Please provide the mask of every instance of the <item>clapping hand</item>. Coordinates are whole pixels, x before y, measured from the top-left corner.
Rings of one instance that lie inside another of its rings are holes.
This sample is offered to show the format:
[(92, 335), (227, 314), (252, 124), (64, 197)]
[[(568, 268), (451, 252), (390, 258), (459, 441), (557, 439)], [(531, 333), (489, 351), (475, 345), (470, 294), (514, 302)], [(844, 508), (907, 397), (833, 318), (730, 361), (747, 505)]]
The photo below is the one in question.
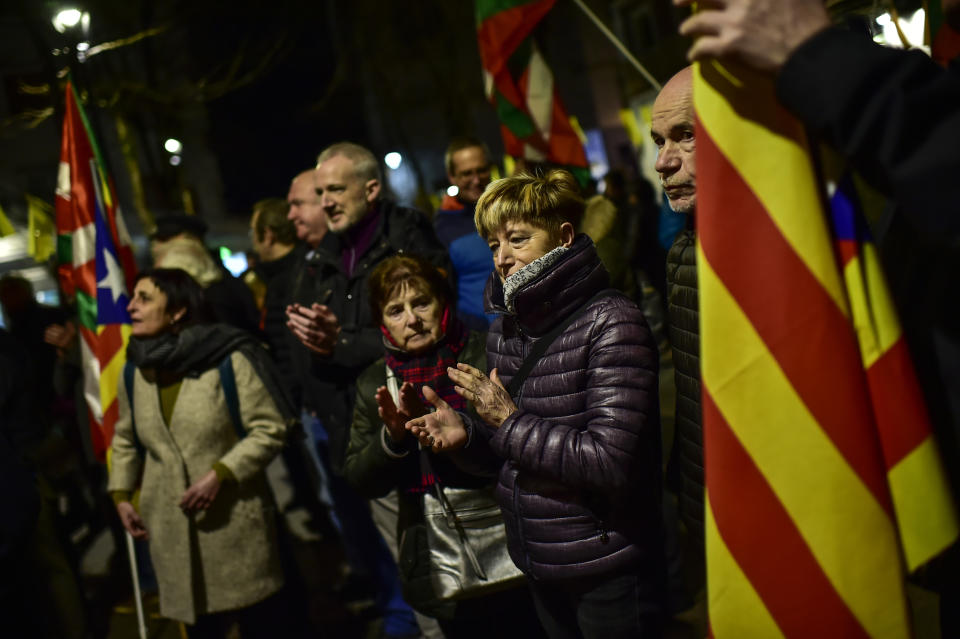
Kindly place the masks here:
[(455, 390), (459, 395), (472, 402), (477, 413), (486, 423), (495, 428), (499, 428), (506, 419), (518, 408), (501, 382), (496, 367), (491, 372), (488, 379), (481, 371), (469, 365), (462, 363), (458, 363), (456, 368), (448, 368), (448, 374), (450, 378), (456, 385)]
[(312, 351), (323, 356), (328, 356), (332, 353), (341, 329), (338, 318), (327, 306), (315, 303), (308, 307), (298, 304), (287, 305), (286, 312), (288, 320), (286, 325), (303, 345)]
[(395, 404), (391, 395), (385, 386), (379, 387), (376, 392), (376, 399), (378, 406), (378, 413), (384, 424), (391, 439), (397, 443), (401, 442), (406, 435), (405, 424), (412, 419), (424, 415), (426, 410), (413, 385), (406, 381), (399, 389), (399, 407)]
[(427, 447), (436, 452), (443, 450), (455, 450), (464, 446), (467, 441), (467, 431), (459, 415), (438, 395), (428, 386), (423, 386), (423, 396), (429, 401), (436, 411), (406, 422), (405, 428), (418, 438), (422, 446)]

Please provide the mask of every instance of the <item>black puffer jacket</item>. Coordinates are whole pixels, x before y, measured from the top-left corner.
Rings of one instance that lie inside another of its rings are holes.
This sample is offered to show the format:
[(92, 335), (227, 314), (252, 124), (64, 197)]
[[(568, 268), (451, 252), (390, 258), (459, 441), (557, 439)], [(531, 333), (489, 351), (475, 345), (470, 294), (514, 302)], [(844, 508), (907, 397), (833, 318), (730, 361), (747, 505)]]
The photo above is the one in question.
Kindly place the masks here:
[[(554, 342), (531, 372), (516, 399), (519, 408), (497, 430), (473, 421), (470, 449), (484, 441), (505, 462), (501, 467), (497, 495), (504, 514), (511, 557), (533, 579), (551, 580), (609, 575), (631, 571), (659, 581), (661, 564), (660, 515), (660, 446), (656, 346), (638, 306), (618, 293), (593, 301)], [(508, 314), (504, 306), (502, 285), (495, 274), (486, 288), (486, 311), (500, 313), (487, 336), (488, 367), (496, 367), (505, 385), (514, 376), (533, 342), (607, 286), (609, 279), (589, 238), (582, 234), (555, 265), (521, 288), (514, 298), (517, 315)]]
[(701, 549), (704, 532), (704, 463), (701, 406), (701, 384), (699, 350), (699, 324), (696, 261), (696, 236), (693, 230), (687, 229), (678, 234), (667, 256), (667, 278), (669, 338), (672, 346), (677, 394), (675, 420), (675, 435), (668, 472), (669, 484), (678, 494), (680, 515), (692, 538), (701, 542), (693, 547)]

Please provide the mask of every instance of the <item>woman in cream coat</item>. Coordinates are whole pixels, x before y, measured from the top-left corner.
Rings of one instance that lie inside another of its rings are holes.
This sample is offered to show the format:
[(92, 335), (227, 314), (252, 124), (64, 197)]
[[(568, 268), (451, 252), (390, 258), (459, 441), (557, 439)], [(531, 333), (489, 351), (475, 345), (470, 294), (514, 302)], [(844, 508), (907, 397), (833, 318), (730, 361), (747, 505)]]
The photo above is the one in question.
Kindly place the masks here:
[[(130, 399), (127, 391), (128, 381), (122, 379), (118, 393), (120, 411), (113, 442), (109, 487), (125, 529), (138, 539), (149, 539), (151, 558), (158, 581), (161, 615), (195, 625), (187, 629), (191, 636), (219, 636), (236, 621), (244, 638), (264, 636), (277, 629), (278, 597), (271, 597), (283, 586), (273, 508), (263, 469), (282, 448), (288, 421), (281, 409), (286, 409), (262, 356), (262, 350), (247, 333), (222, 325), (200, 323), (203, 315), (202, 289), (181, 269), (154, 269), (139, 276), (129, 308), (133, 330), (126, 357), (136, 366)], [(239, 425), (235, 423), (221, 380), (227, 360), (235, 381)], [(142, 475), (139, 513), (129, 500)]]

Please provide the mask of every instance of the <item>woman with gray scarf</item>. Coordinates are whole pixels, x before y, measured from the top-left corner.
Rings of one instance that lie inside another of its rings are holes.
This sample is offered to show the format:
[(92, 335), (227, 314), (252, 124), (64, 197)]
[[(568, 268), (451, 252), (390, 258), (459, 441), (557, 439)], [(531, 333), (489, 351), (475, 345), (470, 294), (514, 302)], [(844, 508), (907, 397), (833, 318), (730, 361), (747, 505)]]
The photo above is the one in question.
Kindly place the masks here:
[[(274, 596), (283, 584), (272, 499), (262, 470), (282, 448), (292, 415), (261, 346), (248, 333), (223, 325), (206, 323), (202, 288), (185, 272), (178, 269), (156, 269), (139, 274), (129, 307), (133, 330), (126, 357), (137, 367), (120, 382), (118, 390), (119, 415), (111, 447), (110, 490), (125, 529), (135, 538), (149, 540), (151, 557), (158, 582), (161, 615), (188, 623), (189, 637), (222, 637), (233, 622), (239, 623), (243, 638), (275, 636), (281, 598)], [(140, 490), (139, 508), (130, 499), (138, 485)]]
[(484, 453), (493, 452), (500, 470), (496, 498), (503, 512), (510, 556), (528, 578), (540, 620), (551, 639), (651, 638), (661, 636), (664, 566), (660, 519), (660, 445), (656, 345), (637, 305), (609, 287), (609, 277), (590, 238), (573, 232), (585, 206), (571, 174), (557, 170), (543, 176), (519, 175), (491, 183), (476, 205), (475, 224), (493, 252), (495, 271), (486, 287), (485, 312), (498, 314), (489, 331), (486, 345), (489, 375), (461, 362), (447, 371), (457, 393), (474, 405), (478, 417), (454, 410), (426, 386), (422, 393), (437, 411), (407, 422), (406, 427), (435, 451), (451, 450), (462, 465), (476, 463)]

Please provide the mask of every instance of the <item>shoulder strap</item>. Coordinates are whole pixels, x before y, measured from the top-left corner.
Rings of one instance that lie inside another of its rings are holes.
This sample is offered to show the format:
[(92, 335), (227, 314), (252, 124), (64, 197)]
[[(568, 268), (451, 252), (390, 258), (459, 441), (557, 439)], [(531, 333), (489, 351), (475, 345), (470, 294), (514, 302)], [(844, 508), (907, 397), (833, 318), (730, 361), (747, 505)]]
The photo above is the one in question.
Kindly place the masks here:
[(517, 398), (524, 382), (529, 374), (558, 336), (568, 327), (596, 300), (616, 294), (617, 290), (608, 288), (598, 292), (580, 306), (573, 311), (562, 321), (549, 332), (536, 341), (515, 375), (507, 386), (507, 391), (513, 399)]
[(246, 432), (243, 426), (239, 406), (239, 400), (235, 377), (230, 353), (220, 362), (219, 369), (221, 384), (226, 401), (229, 414), (236, 433), (239, 440), (241, 440), (246, 436)]
[(137, 433), (135, 420), (134, 403), (134, 382), (136, 369), (134, 364), (129, 360), (125, 362), (123, 372), (124, 383), (127, 395), (132, 434), (136, 450), (139, 457), (144, 457), (145, 451)]

